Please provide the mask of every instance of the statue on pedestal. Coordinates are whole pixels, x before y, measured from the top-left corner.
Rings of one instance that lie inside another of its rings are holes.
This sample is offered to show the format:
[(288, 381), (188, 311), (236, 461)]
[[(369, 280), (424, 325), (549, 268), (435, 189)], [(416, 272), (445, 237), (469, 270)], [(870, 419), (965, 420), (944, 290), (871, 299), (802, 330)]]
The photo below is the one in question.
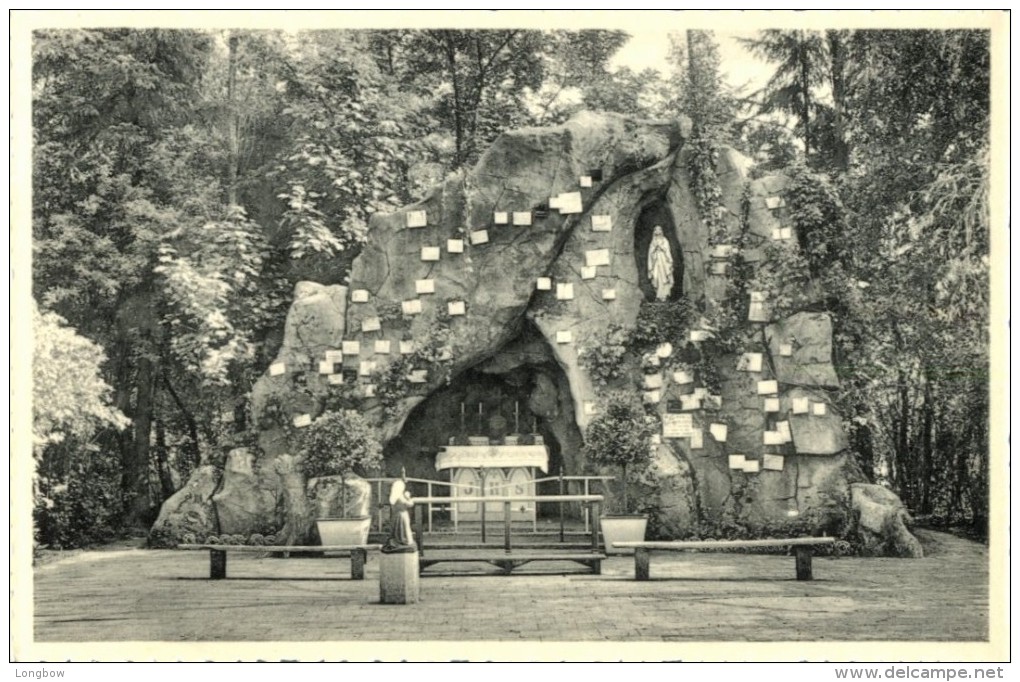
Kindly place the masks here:
[(654, 227), (653, 236), (648, 251), (647, 265), (648, 269), (648, 277), (654, 288), (657, 302), (668, 300), (674, 286), (673, 261), (670, 244), (666, 238), (660, 225)]
[(410, 516), (410, 509), (414, 506), (414, 501), (406, 487), (406, 483), (403, 478), (394, 482), (390, 489), (389, 503), (391, 507), (391, 524), (390, 535), (381, 550), (384, 553), (417, 553), (417, 547), (413, 537), (413, 533)]

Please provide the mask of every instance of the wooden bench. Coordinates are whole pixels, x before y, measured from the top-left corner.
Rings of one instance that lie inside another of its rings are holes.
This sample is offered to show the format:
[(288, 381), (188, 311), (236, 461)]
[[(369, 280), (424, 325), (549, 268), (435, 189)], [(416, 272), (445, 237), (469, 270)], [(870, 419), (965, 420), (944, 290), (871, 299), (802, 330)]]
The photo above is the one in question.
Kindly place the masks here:
[(796, 580), (812, 580), (812, 546), (835, 543), (835, 537), (808, 537), (801, 538), (735, 541), (664, 541), (618, 542), (613, 543), (614, 548), (635, 548), (635, 580), (648, 580), (650, 575), (650, 554), (654, 551), (689, 551), (693, 550), (716, 551), (738, 548), (769, 547), (793, 547), (795, 554)]
[(210, 554), (210, 579), (226, 579), (227, 552), (244, 553), (281, 554), (286, 557), (293, 552), (342, 553), (351, 558), (351, 579), (356, 580), (363, 580), (369, 550), (381, 550), (382, 545), (377, 544), (363, 545), (331, 545), (327, 546), (317, 545), (310, 546), (294, 545), (289, 546), (267, 545), (263, 546), (253, 545), (196, 544), (180, 544), (177, 549), (188, 550), (208, 550)]
[(527, 553), (518, 552), (492, 551), (485, 552), (473, 551), (462, 551), (455, 553), (438, 555), (432, 552), (430, 547), (429, 555), (418, 558), (421, 571), (430, 566), (443, 562), (479, 562), (488, 563), (502, 569), (505, 574), (509, 574), (516, 568), (531, 562), (542, 561), (548, 561), (575, 562), (589, 567), (592, 573), (601, 575), (601, 562), (606, 558), (605, 554), (593, 552)]

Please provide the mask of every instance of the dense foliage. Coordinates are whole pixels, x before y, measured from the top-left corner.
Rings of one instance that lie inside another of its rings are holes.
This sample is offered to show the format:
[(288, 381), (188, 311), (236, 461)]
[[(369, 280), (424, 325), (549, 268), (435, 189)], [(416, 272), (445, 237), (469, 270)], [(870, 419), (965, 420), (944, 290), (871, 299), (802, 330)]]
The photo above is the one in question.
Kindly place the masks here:
[(32, 332), (34, 341), (33, 356), (33, 445), (36, 452), (41, 452), (49, 445), (72, 439), (87, 441), (102, 427), (124, 428), (129, 421), (117, 410), (110, 405), (109, 399), (112, 389), (102, 378), (100, 370), (105, 358), (102, 349), (67, 326), (62, 318), (51, 312), (40, 313), (38, 306), (33, 306)]
[(335, 476), (345, 477), (351, 474), (367, 475), (377, 470), (382, 462), (382, 449), (376, 433), (363, 417), (355, 411), (344, 410), (324, 413), (306, 427), (297, 429), (295, 435), (296, 452), (301, 458), (303, 471), (308, 477)]
[(120, 515), (120, 469), (116, 458), (96, 447), (94, 440), (97, 432), (103, 428), (122, 429), (130, 423), (110, 402), (111, 387), (101, 378), (101, 366), (106, 359), (100, 347), (76, 333), (52, 312), (41, 313), (33, 306), (33, 449), (38, 467), (34, 484), (35, 514), (38, 536), (54, 547), (74, 546), (80, 542), (99, 542), (113, 537)]
[(824, 282), (829, 308), (836, 313), (836, 338), (844, 406), (852, 441), (865, 470), (893, 487), (916, 514), (948, 523), (966, 524), (979, 533), (987, 532), (989, 421), (989, 178), (990, 72), (989, 33), (981, 30), (936, 31), (770, 31), (754, 41), (755, 50), (778, 66), (766, 89), (758, 114), (767, 122), (781, 111), (793, 114), (805, 164), (790, 173), (793, 182), (788, 199), (808, 268)]
[(621, 487), (621, 498), (618, 511), (624, 513), (632, 512), (628, 491), (630, 484), (642, 479), (651, 460), (651, 447), (652, 423), (636, 395), (631, 392), (614, 392), (607, 395), (599, 406), (599, 413), (590, 422), (585, 432), (584, 454), (587, 460), (597, 466), (619, 468)]

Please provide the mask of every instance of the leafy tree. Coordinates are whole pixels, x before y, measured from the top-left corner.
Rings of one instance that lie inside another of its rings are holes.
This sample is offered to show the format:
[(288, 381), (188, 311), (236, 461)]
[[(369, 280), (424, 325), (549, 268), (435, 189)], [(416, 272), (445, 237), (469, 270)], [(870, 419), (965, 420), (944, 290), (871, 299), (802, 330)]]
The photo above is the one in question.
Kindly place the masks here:
[[(827, 31), (823, 34), (770, 31), (750, 43), (758, 55), (780, 64), (765, 91), (764, 111), (787, 112), (797, 117), (813, 167), (830, 169), (832, 182), (795, 167), (787, 199), (805, 255), (804, 264), (824, 285), (836, 322), (836, 343), (851, 441), (867, 471), (876, 469), (917, 513), (984, 527), (987, 516), (989, 173), (988, 133), (990, 96), (988, 34), (980, 31)], [(825, 99), (818, 96), (824, 85), (830, 90)]]
[(742, 132), (741, 146), (749, 150), (755, 161), (752, 171), (756, 176), (779, 171), (799, 162), (801, 152), (796, 143), (792, 132), (781, 124), (771, 121), (760, 121), (751, 119), (740, 126)]
[[(633, 112), (647, 84), (659, 79), (653, 70), (638, 75), (625, 67), (610, 73), (608, 65), (614, 54), (625, 44), (629, 37), (625, 32), (612, 30), (586, 30), (576, 31), (556, 30), (543, 33), (543, 47), (545, 68), (542, 86), (531, 95), (532, 122), (537, 125), (547, 125), (564, 121), (582, 107), (595, 110)], [(629, 97), (622, 93), (628, 89)]]
[(622, 497), (620, 512), (626, 514), (631, 512), (628, 494), (630, 484), (641, 480), (651, 461), (651, 427), (643, 407), (635, 395), (630, 393), (612, 393), (607, 395), (600, 413), (590, 422), (586, 430), (584, 450), (586, 459), (596, 465), (620, 467)]
[(608, 62), (628, 38), (624, 32), (611, 30), (551, 31), (510, 30), (506, 31), (404, 30), (367, 32), (365, 53), (371, 54), (380, 71), (399, 85), (389, 100), (390, 106), (403, 112), (403, 120), (414, 123), (414, 132), (406, 137), (418, 137), (417, 156), (439, 164), (450, 171), (472, 163), (493, 139), (506, 130), (529, 125), (546, 125), (562, 122), (582, 107), (630, 113), (652, 111), (661, 116), (665, 95), (657, 72), (649, 70), (638, 75), (625, 68), (609, 73)]
[(346, 509), (346, 478), (352, 474), (366, 475), (378, 471), (383, 462), (382, 447), (378, 439), (378, 435), (361, 414), (352, 410), (341, 410), (322, 414), (310, 426), (297, 430), (295, 437), (296, 452), (301, 458), (301, 469), (307, 477), (341, 476), (342, 509)]
[[(269, 248), (260, 228), (248, 219), (243, 209), (235, 206), (223, 220), (209, 222), (199, 227), (189, 226), (175, 233), (173, 242), (167, 241), (160, 245), (159, 263), (154, 270), (165, 294), (166, 308), (165, 323), (171, 332), (168, 336), (170, 349), (185, 369), (209, 384), (229, 385), (232, 370), (254, 361), (258, 333), (269, 329), (285, 309), (286, 283), (267, 272), (266, 263), (269, 257)], [(189, 248), (190, 252), (182, 253), (180, 248)]]
[[(989, 66), (987, 33), (979, 31), (828, 31), (818, 72), (829, 73), (834, 106), (821, 105), (812, 118), (811, 144), (832, 159), (835, 184), (795, 172), (788, 204), (801, 207), (800, 216), (818, 229), (798, 232), (815, 275), (823, 279), (837, 320), (836, 336), (852, 443), (868, 469), (876, 465), (916, 513), (972, 523), (981, 528), (987, 516), (988, 340), (988, 166)], [(830, 144), (823, 146), (824, 124), (831, 124)], [(824, 208), (834, 206), (833, 191), (839, 193), (839, 210)]]
[(668, 85), (662, 78), (660, 72), (654, 69), (646, 69), (636, 73), (628, 67), (622, 67), (611, 73), (606, 73), (586, 85), (583, 89), (582, 102), (585, 109), (613, 112), (653, 118), (660, 118), (668, 115)]
[(268, 229), (279, 220), (279, 212), (268, 176), (278, 156), (288, 151), (292, 140), (291, 123), (282, 113), (286, 105), (284, 84), (290, 72), (291, 55), (297, 48), (281, 31), (259, 31), (232, 29), (214, 34), (217, 50), (209, 62), (200, 86), (201, 103), (193, 124), (202, 127), (210, 138), (209, 151), (216, 159), (211, 171), (220, 179), (221, 199), (227, 207), (244, 206), (251, 217)]
[(101, 377), (101, 366), (106, 360), (104, 352), (98, 345), (79, 335), (59, 316), (49, 311), (41, 311), (33, 301), (33, 443), (37, 458), (47, 446), (70, 439), (88, 442), (101, 427), (124, 428), (128, 423), (127, 418), (110, 403), (112, 389)]
[(197, 31), (109, 30), (36, 32), (33, 47), (33, 187), (34, 287), (37, 299), (63, 316), (79, 331), (111, 352), (110, 377), (115, 390), (115, 405), (133, 420), (131, 432), (100, 434), (101, 447), (120, 451), (124, 491), (135, 515), (148, 507), (147, 473), (154, 386), (159, 375), (160, 333), (151, 276), (162, 237), (202, 214), (216, 184), (187, 167), (202, 158), (201, 139), (189, 142), (190, 122), (199, 101), (198, 87), (212, 46), (208, 36)]
[(770, 29), (761, 32), (757, 38), (741, 40), (756, 55), (777, 64), (776, 70), (759, 94), (762, 98), (759, 107), (759, 113), (766, 114), (777, 112), (792, 115), (797, 118), (806, 157), (810, 158), (815, 145), (816, 133), (813, 128), (815, 103), (815, 89), (826, 81), (828, 74), (826, 44), (822, 32), (806, 30), (787, 30)]
[(675, 66), (674, 82), (679, 93), (677, 103), (680, 110), (691, 119), (692, 125), (687, 162), (692, 179), (693, 189), (701, 216), (713, 241), (727, 241), (723, 217), (727, 212), (722, 203), (722, 193), (716, 172), (720, 146), (732, 140), (730, 125), (734, 119), (735, 105), (721, 78), (718, 48), (710, 32), (689, 29), (683, 42), (674, 36), (672, 40), (671, 58)]
[(156, 150), (173, 155), (176, 140), (162, 138), (163, 127), (184, 122), (191, 86), (199, 76), (208, 39), (196, 34), (155, 31), (38, 31), (33, 44), (33, 114), (34, 132), (33, 175), (33, 219), (35, 291), (39, 300), (61, 312), (87, 332), (109, 320), (95, 314), (107, 307), (106, 302), (139, 283), (156, 239), (149, 228), (166, 215), (159, 215), (161, 200), (172, 198), (158, 175), (174, 163), (165, 157), (154, 167), (148, 163)]
[(285, 116), (290, 122), (294, 142), (280, 157), (274, 174), (281, 186), (280, 198), (287, 202), (282, 223), (288, 228), (290, 256), (297, 259), (313, 254), (354, 256), (366, 237), (369, 215), (380, 210), (393, 210), (410, 198), (405, 186), (406, 160), (414, 147), (414, 124), (401, 108), (390, 103), (397, 98), (394, 81), (385, 75), (364, 49), (364, 35), (303, 33), (306, 48), (291, 58), (285, 85)]
[(730, 141), (736, 112), (736, 101), (721, 75), (718, 45), (711, 31), (689, 30), (682, 37), (678, 34), (671, 35), (670, 61), (674, 64), (673, 85), (677, 93), (676, 104), (680, 111), (691, 118), (695, 128), (715, 138), (717, 142)]
[(527, 114), (521, 94), (527, 89), (535, 91), (541, 87), (544, 73), (543, 34), (539, 31), (515, 29), (511, 30), (424, 30), (411, 33), (407, 42), (406, 52), (415, 56), (404, 63), (405, 80), (412, 80), (418, 87), (435, 88), (438, 93), (432, 115), (444, 126), (449, 125), (454, 141), (454, 151), (449, 166), (453, 170), (473, 163), (482, 151), (500, 132), (526, 120)]
[(108, 538), (120, 513), (119, 494), (120, 473), (115, 458), (95, 447), (94, 436), (102, 428), (124, 429), (129, 420), (110, 403), (112, 389), (100, 376), (105, 355), (100, 347), (79, 335), (54, 313), (40, 310), (33, 302), (33, 449), (36, 465), (34, 488), (34, 515), (38, 539), (49, 546), (76, 546)]

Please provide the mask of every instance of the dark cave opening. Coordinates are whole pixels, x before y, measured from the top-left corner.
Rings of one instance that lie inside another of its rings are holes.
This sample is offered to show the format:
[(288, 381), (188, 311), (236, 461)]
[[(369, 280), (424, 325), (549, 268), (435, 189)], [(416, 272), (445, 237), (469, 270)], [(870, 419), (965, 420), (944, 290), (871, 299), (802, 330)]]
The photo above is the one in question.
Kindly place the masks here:
[[(384, 450), (386, 476), (400, 476), (402, 468), (408, 477), (437, 481), (451, 481), (450, 470), (437, 471), (436, 460), (443, 447), (487, 442), (493, 445), (511, 444), (532, 445), (537, 441), (548, 451), (548, 464), (545, 472), (535, 469), (537, 494), (555, 494), (559, 492), (558, 475), (583, 475), (582, 437), (574, 419), (574, 407), (566, 375), (557, 363), (546, 341), (532, 324), (525, 322), (520, 333), (489, 358), (464, 371), (436, 390), (412, 410), (399, 435), (388, 443)], [(539, 506), (538, 517), (558, 515), (556, 505)], [(411, 491), (416, 495), (426, 495), (428, 485), (417, 482)], [(447, 495), (447, 490), (434, 486), (433, 495)], [(505, 471), (501, 474), (509, 478), (512, 472)], [(567, 491), (574, 493), (575, 485)]]

